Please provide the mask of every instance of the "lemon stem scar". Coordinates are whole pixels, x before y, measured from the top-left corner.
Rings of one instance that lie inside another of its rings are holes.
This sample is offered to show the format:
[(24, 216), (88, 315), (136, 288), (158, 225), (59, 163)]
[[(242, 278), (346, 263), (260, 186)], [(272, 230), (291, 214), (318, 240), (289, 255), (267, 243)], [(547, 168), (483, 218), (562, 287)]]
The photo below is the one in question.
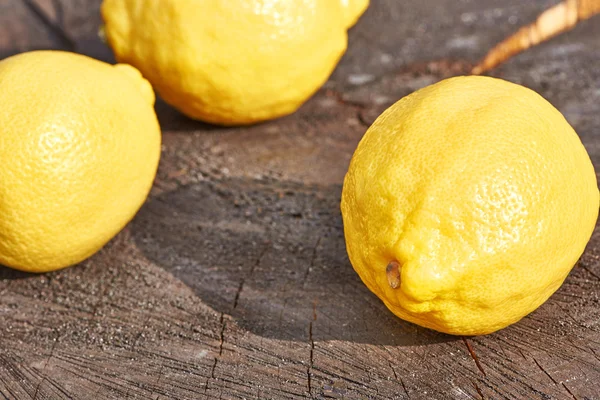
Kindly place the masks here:
[(400, 269), (400, 264), (396, 261), (392, 261), (386, 266), (386, 271), (387, 279), (389, 284), (392, 289), (396, 289), (400, 287), (401, 280)]

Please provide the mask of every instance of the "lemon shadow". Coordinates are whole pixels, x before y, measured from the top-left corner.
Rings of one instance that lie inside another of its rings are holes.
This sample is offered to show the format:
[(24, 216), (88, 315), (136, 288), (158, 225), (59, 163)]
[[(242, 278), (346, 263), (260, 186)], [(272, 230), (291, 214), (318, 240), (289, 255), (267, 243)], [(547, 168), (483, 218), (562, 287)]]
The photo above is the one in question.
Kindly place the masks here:
[(260, 336), (284, 340), (305, 341), (311, 336), (312, 340), (340, 340), (363, 343), (404, 346), (457, 340), (455, 337), (431, 331), (401, 320), (388, 311), (381, 301), (366, 288), (352, 268), (346, 254), (339, 205), (341, 186), (307, 186), (290, 182), (243, 180), (231, 180), (217, 183), (205, 182), (182, 187), (149, 200), (132, 223), (131, 228), (135, 242), (144, 255), (185, 283), (209, 306), (234, 318), (239, 326)]
[(40, 275), (21, 271), (10, 268), (0, 264), (0, 281), (11, 280), (15, 280), (26, 279), (36, 277)]

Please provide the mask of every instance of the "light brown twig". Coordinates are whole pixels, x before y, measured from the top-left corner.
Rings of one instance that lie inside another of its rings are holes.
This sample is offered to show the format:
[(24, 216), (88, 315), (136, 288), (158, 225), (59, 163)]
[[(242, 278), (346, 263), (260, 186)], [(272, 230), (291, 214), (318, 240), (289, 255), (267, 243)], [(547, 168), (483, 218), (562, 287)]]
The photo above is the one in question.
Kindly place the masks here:
[(538, 16), (536, 21), (523, 27), (491, 49), (488, 53), (472, 70), (472, 74), (481, 74), (497, 66), (517, 54), (550, 38), (575, 27), (577, 23), (600, 13), (600, 0), (564, 0), (564, 1), (548, 9)]

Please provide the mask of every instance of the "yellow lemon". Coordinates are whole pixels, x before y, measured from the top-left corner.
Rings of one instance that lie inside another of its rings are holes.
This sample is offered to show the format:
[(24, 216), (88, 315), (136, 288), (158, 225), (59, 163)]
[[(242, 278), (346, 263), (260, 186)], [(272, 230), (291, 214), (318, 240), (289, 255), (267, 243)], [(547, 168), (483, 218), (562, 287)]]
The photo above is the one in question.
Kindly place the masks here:
[(369, 0), (341, 0), (344, 16), (345, 26), (349, 28), (349, 27), (353, 26), (368, 7), (369, 3)]
[(348, 254), (354, 268), (366, 285), (400, 318), (446, 333), (464, 335), (487, 334), (512, 324), (537, 308), (557, 290), (581, 255), (593, 231), (599, 210), (599, 193), (593, 165), (577, 134), (555, 108), (532, 90), (502, 80), (486, 77), (456, 77), (424, 88), (400, 100), (381, 115), (368, 130), (356, 149), (344, 182), (341, 206)]
[(135, 68), (125, 65), (111, 65), (77, 54), (55, 51), (36, 51), (13, 56), (0, 62), (0, 156), (2, 163), (0, 176), (0, 264), (31, 272), (44, 272), (70, 266), (92, 255), (124, 227), (144, 202), (154, 178), (160, 154), (160, 128), (153, 108), (154, 96), (151, 86)]
[(190, 117), (216, 124), (227, 125), (251, 124), (292, 113), (299, 107), (327, 80), (347, 46), (347, 26), (354, 22), (368, 3), (363, 0), (166, 0), (141, 2), (137, 0), (104, 0), (101, 9), (105, 24), (104, 33), (118, 60), (136, 66), (154, 86), (163, 99)]

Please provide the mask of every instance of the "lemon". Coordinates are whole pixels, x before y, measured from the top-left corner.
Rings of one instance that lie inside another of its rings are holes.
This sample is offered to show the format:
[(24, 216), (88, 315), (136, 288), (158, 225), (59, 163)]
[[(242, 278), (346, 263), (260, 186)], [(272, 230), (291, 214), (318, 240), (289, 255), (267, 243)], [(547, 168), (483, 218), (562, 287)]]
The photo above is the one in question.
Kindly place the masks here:
[(153, 85), (164, 100), (192, 118), (222, 125), (239, 125), (250, 124), (290, 114), (302, 105), (329, 77), (347, 47), (347, 27), (353, 23), (369, 3), (364, 0), (169, 0), (142, 2), (136, 0), (103, 0), (101, 10), (105, 25), (104, 33), (118, 60), (136, 66)]
[(341, 0), (343, 11), (345, 26), (349, 28), (349, 27), (353, 26), (369, 6), (369, 0)]
[(368, 130), (355, 151), (344, 182), (341, 206), (347, 249), (352, 265), (363, 281), (398, 317), (441, 332), (460, 335), (488, 334), (514, 323), (541, 305), (562, 283), (582, 253), (593, 231), (599, 210), (599, 193), (593, 165), (577, 135), (559, 111), (532, 90), (502, 80), (486, 77), (455, 77), (424, 88), (400, 100), (384, 112)]
[(154, 178), (160, 154), (160, 130), (153, 107), (154, 95), (150, 85), (135, 68), (125, 65), (113, 66), (81, 55), (57, 51), (36, 51), (13, 56), (0, 62), (0, 156), (2, 163), (0, 176), (0, 264), (30, 272), (42, 272), (59, 269), (78, 263), (94, 253), (123, 228), (144, 202)]

